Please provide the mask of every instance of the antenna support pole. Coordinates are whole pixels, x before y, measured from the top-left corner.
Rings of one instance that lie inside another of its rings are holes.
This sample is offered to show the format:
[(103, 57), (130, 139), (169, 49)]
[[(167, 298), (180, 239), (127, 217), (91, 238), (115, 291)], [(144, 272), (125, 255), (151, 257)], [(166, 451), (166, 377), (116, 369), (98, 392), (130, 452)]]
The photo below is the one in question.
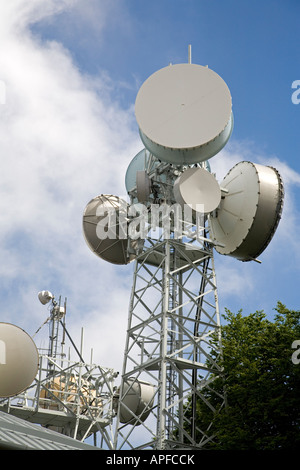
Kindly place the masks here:
[(188, 63), (191, 64), (192, 62), (192, 47), (190, 44), (188, 47)]

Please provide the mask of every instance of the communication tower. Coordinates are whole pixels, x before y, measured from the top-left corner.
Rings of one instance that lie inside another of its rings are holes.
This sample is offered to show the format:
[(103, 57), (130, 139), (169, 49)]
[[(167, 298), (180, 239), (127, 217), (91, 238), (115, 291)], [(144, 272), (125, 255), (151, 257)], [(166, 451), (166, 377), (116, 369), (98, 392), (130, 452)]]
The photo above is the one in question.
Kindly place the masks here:
[[(129, 163), (125, 179), (129, 202), (108, 194), (101, 194), (87, 204), (83, 217), (84, 236), (89, 247), (97, 256), (111, 263), (122, 265), (134, 262), (133, 284), (131, 294), (121, 383), (113, 397), (117, 414), (114, 449), (202, 449), (214, 439), (211, 426), (214, 417), (226, 404), (225, 394), (216, 393), (212, 385), (215, 379), (222, 378), (221, 360), (222, 351), (218, 297), (214, 261), (214, 251), (244, 261), (260, 261), (256, 258), (268, 245), (280, 220), (283, 202), (283, 185), (277, 169), (243, 161), (229, 171), (221, 183), (217, 182), (208, 160), (220, 152), (230, 138), (233, 127), (232, 101), (228, 87), (221, 77), (209, 68), (191, 63), (191, 48), (187, 64), (170, 65), (154, 73), (142, 85), (136, 98), (135, 111), (141, 139), (145, 147)], [(200, 427), (196, 421), (198, 399), (202, 401), (211, 412), (211, 421)]]
[(1, 383), (0, 390), (0, 409), (27, 421), (39, 424), (45, 427), (83, 442), (90, 436), (94, 436), (94, 444), (97, 445), (97, 437), (100, 436), (100, 448), (113, 449), (113, 437), (112, 420), (115, 413), (113, 408), (114, 380), (118, 374), (112, 369), (96, 365), (92, 360), (88, 363), (83, 360), (83, 330), (79, 350), (66, 328), (66, 311), (67, 303), (65, 298), (63, 305), (60, 297), (58, 302), (50, 291), (41, 291), (37, 296), (43, 305), (49, 304), (50, 314), (41, 327), (36, 331), (34, 338), (45, 324), (49, 326), (48, 348), (36, 348), (34, 341), (22, 330), (12, 325), (0, 324), (0, 343), (5, 343), (6, 349), (6, 368), (0, 366)]

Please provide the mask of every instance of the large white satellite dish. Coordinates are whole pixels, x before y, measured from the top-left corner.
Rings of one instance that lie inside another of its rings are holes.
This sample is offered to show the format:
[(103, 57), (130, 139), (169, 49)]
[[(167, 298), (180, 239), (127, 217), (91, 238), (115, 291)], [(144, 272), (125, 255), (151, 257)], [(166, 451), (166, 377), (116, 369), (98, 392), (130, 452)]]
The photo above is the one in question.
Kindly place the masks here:
[(84, 211), (83, 218), (83, 230), (86, 242), (89, 247), (96, 255), (105, 260), (114, 264), (127, 264), (134, 259), (133, 255), (128, 253), (127, 224), (126, 226), (127, 209), (128, 205), (127, 202), (116, 196), (102, 194), (92, 199), (87, 205)]
[(220, 245), (215, 248), (220, 254), (228, 255), (243, 261), (249, 261), (257, 258), (264, 250), (272, 239), (280, 219), (283, 205), (283, 187), (281, 179), (276, 169), (269, 167), (244, 161), (239, 163), (232, 168), (221, 183), (221, 187), (228, 191), (223, 197), (215, 216), (210, 216), (211, 239)]
[(136, 120), (139, 126), (141, 138), (146, 148), (162, 161), (179, 165), (196, 163), (206, 160), (219, 152), (227, 142), (231, 134), (233, 125), (231, 96), (228, 87), (222, 78), (209, 68), (194, 64), (179, 64), (168, 66), (156, 72), (145, 81), (138, 92), (135, 105)]
[(31, 337), (22, 329), (14, 325), (7, 323), (0, 323), (0, 397), (9, 397), (14, 396), (22, 392), (31, 385), (37, 373), (39, 361), (39, 355), (35, 344)]
[(200, 212), (204, 214), (210, 213), (218, 207), (221, 199), (221, 190), (214, 176), (209, 172), (203, 168), (192, 167), (185, 170), (177, 179), (174, 184), (174, 188), (173, 188), (175, 200), (183, 207), (186, 205), (190, 206), (195, 212)]

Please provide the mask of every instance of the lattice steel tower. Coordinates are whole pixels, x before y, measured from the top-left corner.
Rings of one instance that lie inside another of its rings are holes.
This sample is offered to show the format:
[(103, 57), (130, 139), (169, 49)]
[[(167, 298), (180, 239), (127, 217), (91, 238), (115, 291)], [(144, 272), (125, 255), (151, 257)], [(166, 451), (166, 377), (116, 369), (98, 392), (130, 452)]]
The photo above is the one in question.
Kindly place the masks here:
[[(114, 396), (116, 417), (114, 449), (202, 449), (214, 439), (212, 424), (215, 414), (225, 406), (225, 395), (213, 387), (213, 381), (222, 377), (221, 362), (222, 350), (218, 298), (214, 262), (214, 250), (242, 261), (257, 260), (257, 256), (266, 248), (276, 229), (281, 215), (283, 200), (283, 184), (276, 169), (248, 162), (241, 162), (231, 169), (219, 185), (207, 162), (226, 145), (233, 128), (232, 104), (229, 89), (221, 77), (207, 67), (192, 64), (189, 48), (189, 63), (166, 66), (149, 77), (139, 90), (135, 105), (136, 118), (144, 147), (129, 164), (125, 179), (129, 202), (108, 194), (101, 194), (87, 204), (83, 218), (84, 235), (88, 246), (101, 258), (114, 264), (127, 264), (134, 260), (134, 270), (121, 383)], [(201, 401), (212, 416), (200, 425), (197, 416), (197, 405)]]
[[(196, 399), (206, 400), (204, 390), (221, 372), (216, 360), (221, 353), (220, 323), (212, 247), (207, 241), (198, 249), (188, 249), (184, 242), (171, 239), (160, 242), (148, 240), (150, 246), (138, 258), (135, 262), (133, 285), (131, 296), (123, 371), (123, 385), (120, 390), (119, 401), (120, 408), (118, 428), (118, 441), (115, 448), (122, 448), (128, 446), (161, 449), (203, 446), (211, 437), (208, 429), (196, 429)], [(130, 405), (135, 399), (135, 393), (138, 393), (137, 408)], [(133, 390), (136, 383), (140, 383), (141, 391)], [(220, 397), (219, 406), (224, 406), (224, 397)], [(138, 438), (142, 432), (143, 438), (142, 443)], [(211, 342), (213, 335), (216, 340), (212, 346)], [(207, 404), (214, 411), (213, 405)]]

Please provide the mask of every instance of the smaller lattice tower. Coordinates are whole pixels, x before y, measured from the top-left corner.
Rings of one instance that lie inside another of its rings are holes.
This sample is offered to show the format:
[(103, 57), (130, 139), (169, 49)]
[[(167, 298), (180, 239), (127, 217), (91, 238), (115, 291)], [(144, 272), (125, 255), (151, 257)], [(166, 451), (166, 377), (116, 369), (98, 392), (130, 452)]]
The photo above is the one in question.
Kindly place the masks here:
[(107, 449), (111, 449), (113, 445), (113, 437), (111, 427), (114, 412), (113, 405), (114, 383), (115, 378), (118, 374), (112, 369), (99, 366), (93, 363), (92, 356), (88, 364), (83, 358), (83, 329), (81, 333), (81, 341), (79, 349), (69, 333), (66, 324), (67, 301), (56, 300), (50, 291), (41, 291), (37, 296), (43, 305), (49, 304), (49, 316), (35, 334), (33, 338), (36, 341), (44, 326), (48, 325), (48, 346), (44, 348), (37, 348), (38, 354), (38, 367), (33, 382), (24, 390), (9, 397), (0, 398), (0, 408), (20, 418), (43, 426), (84, 442), (89, 436), (94, 436), (94, 444)]

